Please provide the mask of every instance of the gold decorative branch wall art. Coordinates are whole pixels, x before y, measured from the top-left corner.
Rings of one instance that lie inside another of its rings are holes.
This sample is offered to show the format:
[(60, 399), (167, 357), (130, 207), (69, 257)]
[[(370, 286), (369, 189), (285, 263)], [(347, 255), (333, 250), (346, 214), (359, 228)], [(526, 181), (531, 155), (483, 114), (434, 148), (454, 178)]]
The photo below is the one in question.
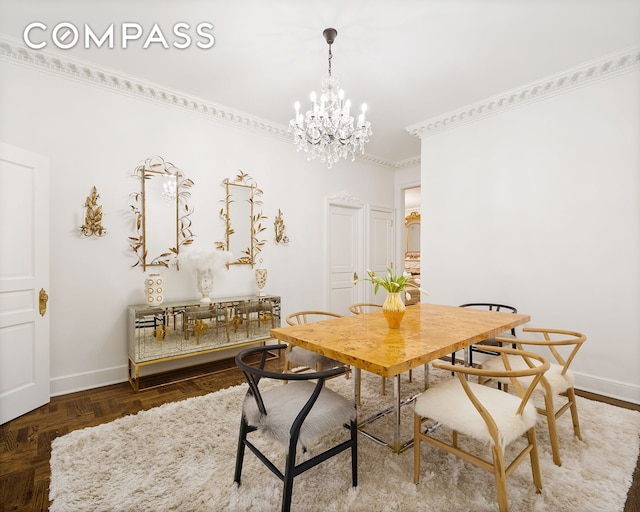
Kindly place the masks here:
[(133, 266), (141, 265), (145, 269), (150, 266), (160, 266), (167, 267), (177, 257), (182, 246), (190, 245), (194, 238), (191, 228), (191, 209), (187, 201), (191, 196), (189, 190), (194, 184), (192, 180), (185, 177), (183, 172), (171, 163), (158, 156), (154, 156), (147, 159), (134, 169), (133, 175), (140, 180), (141, 191), (131, 194), (130, 208), (135, 217), (135, 235), (129, 237), (129, 246), (139, 259)]
[(82, 234), (87, 237), (94, 236), (101, 237), (107, 234), (107, 232), (102, 225), (103, 217), (103, 210), (102, 206), (98, 205), (99, 194), (97, 193), (97, 189), (94, 185), (89, 196), (88, 196), (84, 205), (86, 209), (84, 223), (80, 228)]
[(234, 260), (229, 264), (242, 264), (255, 265), (256, 256), (262, 249), (267, 240), (261, 239), (261, 234), (266, 228), (261, 221), (267, 217), (262, 214), (261, 208), (262, 204), (261, 197), (263, 192), (252, 177), (240, 170), (234, 179), (225, 179), (222, 184), (225, 188), (226, 194), (224, 204), (219, 213), (226, 225), (224, 241), (215, 242), (217, 249), (228, 251), (232, 253)]
[(281, 210), (279, 209), (276, 217), (274, 223), (275, 235), (275, 239), (276, 243), (280, 243), (285, 244), (289, 243), (289, 239), (285, 233), (286, 228), (283, 219)]

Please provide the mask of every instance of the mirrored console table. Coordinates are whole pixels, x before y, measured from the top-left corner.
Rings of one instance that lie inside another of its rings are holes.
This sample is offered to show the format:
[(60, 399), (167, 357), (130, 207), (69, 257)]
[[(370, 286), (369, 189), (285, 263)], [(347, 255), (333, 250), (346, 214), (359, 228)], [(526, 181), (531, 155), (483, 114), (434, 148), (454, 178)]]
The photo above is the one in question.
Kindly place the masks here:
[(140, 389), (140, 368), (144, 366), (264, 342), (272, 338), (269, 333), (272, 328), (280, 326), (280, 297), (268, 295), (260, 297), (254, 296), (217, 298), (206, 304), (197, 300), (165, 303), (155, 306), (145, 304), (128, 306), (128, 361), (129, 381), (136, 392)]

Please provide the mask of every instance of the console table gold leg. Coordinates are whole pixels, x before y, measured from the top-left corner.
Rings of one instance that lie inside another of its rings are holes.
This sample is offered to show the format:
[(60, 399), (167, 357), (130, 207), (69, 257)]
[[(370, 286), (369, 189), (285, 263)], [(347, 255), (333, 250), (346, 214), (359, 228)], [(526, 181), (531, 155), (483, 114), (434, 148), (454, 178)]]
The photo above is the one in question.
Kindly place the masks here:
[[(129, 358), (128, 363), (128, 379), (131, 385), (135, 392), (139, 392), (139, 365), (133, 363)], [(134, 377), (131, 376), (132, 370), (132, 363), (134, 367)]]

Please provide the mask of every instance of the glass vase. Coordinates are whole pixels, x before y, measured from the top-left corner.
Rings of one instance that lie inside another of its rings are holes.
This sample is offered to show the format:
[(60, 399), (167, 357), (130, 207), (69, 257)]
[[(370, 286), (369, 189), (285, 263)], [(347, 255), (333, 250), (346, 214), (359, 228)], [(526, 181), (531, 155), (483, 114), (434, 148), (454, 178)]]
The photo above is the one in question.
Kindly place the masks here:
[(383, 313), (387, 321), (388, 327), (392, 329), (399, 329), (403, 317), (405, 313), (406, 309), (401, 297), (402, 293), (400, 292), (389, 292), (382, 306)]

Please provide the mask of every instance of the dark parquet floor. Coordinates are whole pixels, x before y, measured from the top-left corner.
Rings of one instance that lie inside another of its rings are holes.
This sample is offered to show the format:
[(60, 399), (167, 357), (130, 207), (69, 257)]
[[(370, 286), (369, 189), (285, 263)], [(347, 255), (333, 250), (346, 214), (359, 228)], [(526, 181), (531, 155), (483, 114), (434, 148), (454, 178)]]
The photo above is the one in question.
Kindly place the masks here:
[[(202, 395), (243, 382), (243, 376), (231, 359), (213, 363), (163, 377), (165, 384), (134, 393), (128, 382), (51, 398), (50, 403), (0, 426), (0, 512), (19, 511), (46, 511), (49, 507), (48, 491), (50, 478), (49, 460), (52, 440), (76, 429), (93, 426), (166, 403)], [(640, 512), (640, 458), (623, 512)], [(602, 400), (619, 406), (640, 410), (640, 406), (580, 393), (588, 398)], [(275, 366), (282, 365), (277, 359), (267, 364)], [(145, 385), (154, 385), (153, 380)], [(203, 376), (192, 376), (207, 373)]]

